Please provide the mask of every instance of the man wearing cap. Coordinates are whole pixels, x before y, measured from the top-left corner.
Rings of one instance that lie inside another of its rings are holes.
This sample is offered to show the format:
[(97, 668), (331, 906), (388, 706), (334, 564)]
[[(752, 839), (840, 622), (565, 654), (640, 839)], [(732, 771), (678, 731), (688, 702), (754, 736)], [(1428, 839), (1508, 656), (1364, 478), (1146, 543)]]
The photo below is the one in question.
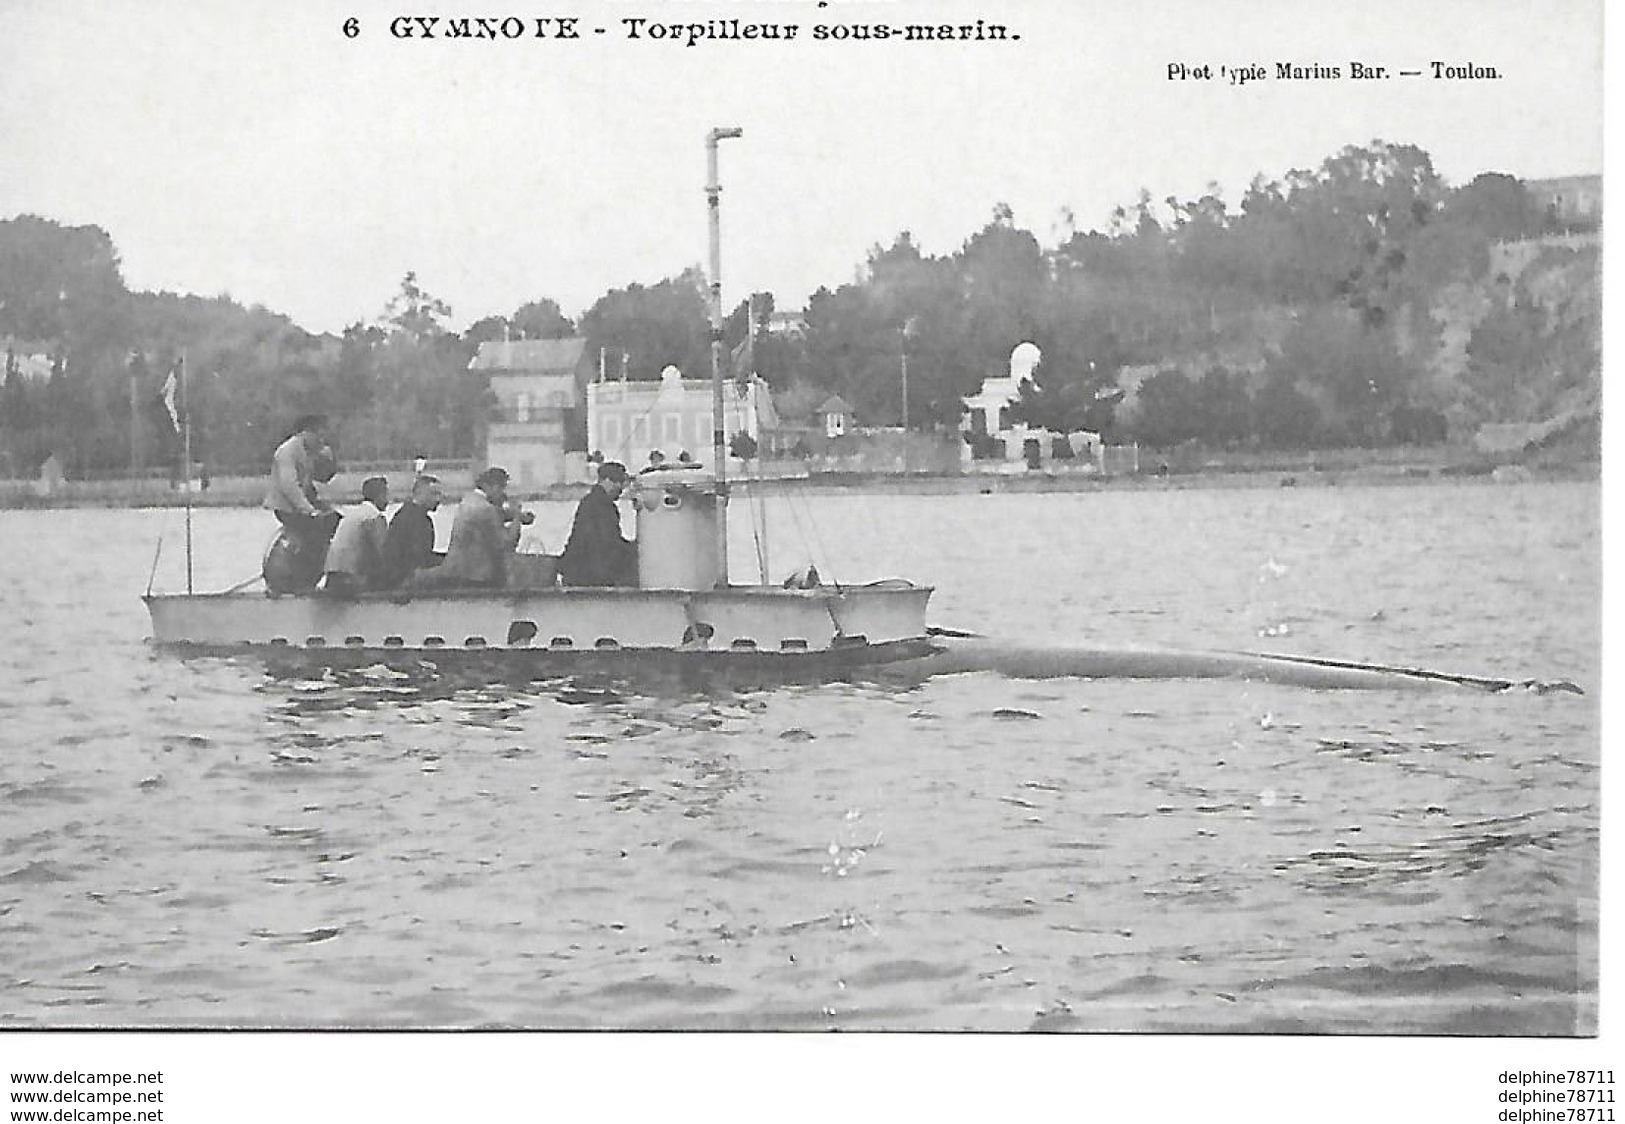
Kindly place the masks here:
[[(297, 420), (294, 433), (276, 448), (264, 507), (270, 508), (283, 526), (290, 549), (286, 573), (277, 572), (274, 588), (284, 592), (314, 587), (322, 572), (322, 559), (341, 516), (318, 497), (316, 483), (331, 481), (338, 467), (329, 443), (326, 419), (320, 415), (305, 415)], [(267, 583), (271, 586), (273, 575), (268, 568)]]
[(387, 479), (381, 476), (366, 478), (362, 485), (363, 503), (344, 512), (326, 556), (323, 591), (336, 596), (352, 596), (364, 590), (383, 588), (386, 584), (384, 551), (388, 528), (384, 513), (390, 502)]
[(628, 474), (623, 464), (611, 461), (598, 468), (598, 480), (578, 504), (569, 538), (560, 559), (559, 570), (565, 584), (576, 586), (607, 586), (636, 584), (636, 561), (634, 545), (622, 537), (620, 517), (616, 504), (627, 484)]
[(475, 488), (462, 498), (456, 511), (445, 561), (440, 566), (418, 572), (412, 584), (437, 586), (458, 585), (501, 588), (506, 580), (507, 558), (515, 551), (521, 532), (523, 514), (508, 508), (506, 493), (509, 476), (503, 468), (492, 466), (476, 477)]

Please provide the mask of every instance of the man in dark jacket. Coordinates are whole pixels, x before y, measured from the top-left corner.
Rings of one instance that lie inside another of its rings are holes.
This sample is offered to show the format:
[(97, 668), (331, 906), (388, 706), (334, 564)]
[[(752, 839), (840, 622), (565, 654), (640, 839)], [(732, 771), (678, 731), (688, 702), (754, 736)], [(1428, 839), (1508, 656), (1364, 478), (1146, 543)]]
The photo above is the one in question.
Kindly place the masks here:
[(409, 498), (402, 504), (390, 521), (384, 552), (383, 578), (388, 588), (397, 587), (416, 570), (438, 565), (442, 557), (434, 552), (436, 536), (431, 514), (442, 502), (442, 489), (438, 477), (424, 474), (416, 478)]
[(636, 582), (636, 559), (634, 545), (623, 538), (619, 513), (616, 504), (627, 484), (628, 474), (623, 464), (611, 461), (598, 468), (598, 481), (581, 500), (576, 510), (569, 538), (559, 562), (560, 573), (565, 585), (584, 586), (632, 585)]

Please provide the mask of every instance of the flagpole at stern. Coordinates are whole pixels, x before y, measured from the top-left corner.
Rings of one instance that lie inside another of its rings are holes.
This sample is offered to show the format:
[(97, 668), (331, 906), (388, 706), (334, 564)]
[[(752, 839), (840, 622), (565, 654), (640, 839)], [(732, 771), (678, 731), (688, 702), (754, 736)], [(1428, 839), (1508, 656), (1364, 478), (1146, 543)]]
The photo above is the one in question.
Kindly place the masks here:
[(183, 451), (182, 477), (183, 481), (183, 499), (185, 510), (185, 546), (188, 596), (193, 593), (192, 508), (191, 498), (191, 447), (190, 414), (187, 396), (187, 381), (185, 367), (185, 353), (183, 349), (178, 365), (180, 372), (179, 383), (181, 406)]

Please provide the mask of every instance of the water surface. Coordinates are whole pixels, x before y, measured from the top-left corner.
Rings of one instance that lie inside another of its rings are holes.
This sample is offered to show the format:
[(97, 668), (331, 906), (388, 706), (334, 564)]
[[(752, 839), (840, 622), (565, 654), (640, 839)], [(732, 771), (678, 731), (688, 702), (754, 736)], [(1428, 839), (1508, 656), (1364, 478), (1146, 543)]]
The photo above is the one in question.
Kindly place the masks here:
[[(180, 659), (150, 650), (142, 592), (161, 531), (160, 587), (183, 585), (178, 511), (1, 512), (0, 590), (8, 634), (0, 712), (0, 1027), (268, 1026), (1075, 1030), (1585, 1034), (1595, 1031), (1600, 552), (1595, 484), (1457, 485), (1395, 488), (1107, 491), (1066, 495), (773, 497), (766, 514), (775, 577), (808, 559), (843, 581), (902, 574), (934, 585), (933, 622), (1022, 640), (1285, 651), (1522, 679), (1571, 678), (1589, 693), (1337, 692), (1220, 681), (1008, 680), (993, 674), (787, 686), (584, 678), (509, 683), (376, 668), (341, 674), (276, 670), (249, 659)], [(219, 589), (251, 574), (270, 526), (261, 511), (195, 512), (195, 581)], [(735, 575), (752, 573), (755, 539), (741, 509), (734, 528)], [(547, 505), (536, 532), (557, 550), (570, 507)]]

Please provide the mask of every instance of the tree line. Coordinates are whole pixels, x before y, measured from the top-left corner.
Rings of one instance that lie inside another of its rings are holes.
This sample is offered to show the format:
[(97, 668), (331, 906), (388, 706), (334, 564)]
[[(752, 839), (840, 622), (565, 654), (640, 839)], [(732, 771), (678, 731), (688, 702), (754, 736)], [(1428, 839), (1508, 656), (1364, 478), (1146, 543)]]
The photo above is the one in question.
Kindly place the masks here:
[[(1104, 230), (1078, 231), (1068, 217), (1057, 245), (1047, 248), (1003, 205), (954, 252), (928, 256), (907, 231), (870, 250), (858, 279), (813, 293), (794, 330), (776, 331), (772, 292), (738, 303), (724, 327), (730, 350), (751, 338), (753, 367), (772, 387), (782, 417), (802, 422), (832, 393), (848, 400), (862, 424), (957, 430), (961, 403), (989, 375), (1002, 374), (1016, 342), (1036, 342), (1044, 358), (1014, 409), (1015, 419), (1061, 431), (1087, 429), (1156, 446), (1188, 441), (1278, 447), (1436, 441), (1488, 421), (1536, 420), (1558, 390), (1599, 379), (1600, 330), (1593, 296), (1564, 302), (1518, 278), (1490, 278), (1495, 247), (1553, 232), (1557, 222), (1514, 177), (1489, 172), (1453, 189), (1418, 147), (1374, 141), (1273, 179), (1257, 175), (1233, 207), (1215, 184), (1195, 200), (1140, 198), (1116, 210)], [(616, 375), (651, 380), (670, 363), (693, 375), (710, 370), (705, 278), (699, 269), (607, 292), (574, 321), (546, 296), (452, 332), (450, 308), (410, 273), (376, 316), (331, 335), (307, 332), (280, 313), (227, 298), (129, 291), (108, 232), (27, 215), (0, 222), (0, 338), (9, 341), (0, 399), (0, 469), (27, 474), (52, 451), (80, 474), (168, 464), (179, 451), (160, 388), (182, 356), (196, 455), (220, 471), (257, 470), (299, 412), (333, 414), (349, 460), (474, 456), (493, 400), (468, 361), (485, 340), (583, 336)], [(1495, 307), (1477, 314), (1459, 371), (1443, 363), (1449, 296), (1484, 291)], [(36, 374), (24, 360), (44, 354), (50, 370)]]

